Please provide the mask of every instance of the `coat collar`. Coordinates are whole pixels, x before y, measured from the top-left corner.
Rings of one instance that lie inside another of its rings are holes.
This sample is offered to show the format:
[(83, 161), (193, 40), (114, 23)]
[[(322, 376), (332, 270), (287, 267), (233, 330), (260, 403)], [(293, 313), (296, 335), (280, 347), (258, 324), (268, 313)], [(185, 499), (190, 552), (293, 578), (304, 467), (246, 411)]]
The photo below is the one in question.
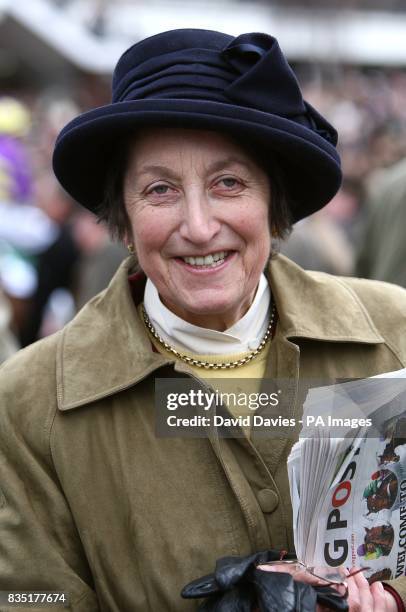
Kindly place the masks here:
[(277, 254), (271, 261), (268, 271), (268, 279), (270, 283), (273, 297), (276, 303), (283, 333), (288, 338), (303, 338), (336, 342), (352, 342), (372, 344), (383, 343), (384, 341), (371, 319), (368, 312), (356, 294), (342, 278), (319, 272), (306, 271), (281, 254)]
[[(131, 256), (123, 262), (107, 289), (90, 301), (64, 329), (59, 340), (57, 354), (57, 375), (58, 409), (68, 410), (114, 394), (135, 384), (157, 369), (173, 362), (152, 350), (151, 344), (144, 327), (138, 316), (127, 277), (134, 272), (134, 260)], [(280, 331), (285, 338), (303, 338), (335, 342), (350, 342), (374, 344), (384, 342), (357, 296), (342, 280), (325, 274), (305, 271), (282, 255), (277, 255), (271, 261), (267, 275), (278, 311)], [(141, 276), (135, 290), (141, 295), (144, 280)]]

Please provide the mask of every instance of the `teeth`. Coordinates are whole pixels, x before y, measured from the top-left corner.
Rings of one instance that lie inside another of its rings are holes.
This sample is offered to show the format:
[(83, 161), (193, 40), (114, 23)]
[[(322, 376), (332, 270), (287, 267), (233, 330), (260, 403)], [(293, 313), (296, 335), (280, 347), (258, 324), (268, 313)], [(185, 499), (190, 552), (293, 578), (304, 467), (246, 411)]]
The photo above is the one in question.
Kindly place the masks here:
[(227, 251), (221, 251), (216, 253), (210, 254), (203, 257), (202, 256), (194, 257), (182, 257), (183, 260), (190, 265), (197, 266), (206, 266), (215, 267), (221, 264), (224, 260), (228, 253)]

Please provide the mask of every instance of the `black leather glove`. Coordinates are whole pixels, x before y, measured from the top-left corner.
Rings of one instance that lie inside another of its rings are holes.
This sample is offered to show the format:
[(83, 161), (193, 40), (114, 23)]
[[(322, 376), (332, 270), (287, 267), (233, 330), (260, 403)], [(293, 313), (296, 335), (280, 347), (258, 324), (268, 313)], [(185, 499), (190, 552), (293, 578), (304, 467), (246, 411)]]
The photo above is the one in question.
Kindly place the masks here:
[[(243, 557), (225, 557), (217, 560), (215, 572), (195, 580), (184, 587), (181, 593), (182, 598), (207, 598), (199, 607), (200, 612), (252, 612), (256, 610), (263, 612), (315, 612), (317, 602), (337, 612), (348, 612), (348, 605), (346, 599), (340, 596), (336, 590), (329, 586), (313, 586), (309, 584), (294, 580), (290, 574), (281, 572), (268, 572), (257, 569), (257, 565), (279, 560), (280, 556), (278, 552), (270, 550)], [(293, 559), (294, 555), (287, 555), (284, 559)]]

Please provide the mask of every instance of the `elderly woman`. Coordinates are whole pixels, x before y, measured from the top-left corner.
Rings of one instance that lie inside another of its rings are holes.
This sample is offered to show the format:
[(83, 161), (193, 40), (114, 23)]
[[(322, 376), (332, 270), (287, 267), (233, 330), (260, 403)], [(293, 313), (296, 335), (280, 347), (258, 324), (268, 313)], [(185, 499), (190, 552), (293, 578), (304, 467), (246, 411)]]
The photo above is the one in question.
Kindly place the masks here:
[[(240, 439), (163, 437), (155, 436), (154, 378), (192, 377), (197, 382), (214, 375), (256, 379), (287, 378), (296, 389), (299, 377), (364, 377), (406, 366), (405, 318), (406, 292), (395, 286), (306, 272), (281, 256), (270, 257), (272, 238), (286, 235), (293, 222), (323, 207), (338, 190), (341, 176), (334, 129), (301, 97), (299, 87), (274, 38), (264, 34), (247, 34), (237, 37), (205, 30), (179, 30), (160, 34), (136, 44), (121, 57), (114, 74), (112, 104), (83, 114), (64, 128), (55, 146), (54, 169), (62, 185), (77, 201), (98, 214), (134, 253), (123, 264), (107, 289), (87, 304), (64, 330), (22, 351), (2, 367), (0, 414), (0, 590), (65, 591), (75, 612), (195, 611), (198, 604), (179, 597), (184, 584), (212, 570), (217, 559), (229, 555), (246, 555), (269, 548), (294, 550), (286, 461), (293, 440), (257, 437), (249, 431)], [(362, 574), (348, 581), (351, 610), (398, 610), (406, 598), (404, 578), (392, 582), (385, 592), (379, 582), (370, 588)]]

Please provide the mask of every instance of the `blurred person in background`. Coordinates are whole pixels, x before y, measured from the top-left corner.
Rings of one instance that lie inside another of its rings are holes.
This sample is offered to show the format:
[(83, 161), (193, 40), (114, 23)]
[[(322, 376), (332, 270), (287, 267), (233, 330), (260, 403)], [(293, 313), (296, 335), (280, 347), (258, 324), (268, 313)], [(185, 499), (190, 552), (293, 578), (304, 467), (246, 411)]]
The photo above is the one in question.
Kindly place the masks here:
[(34, 174), (39, 177), (49, 173), (55, 139), (63, 126), (80, 112), (80, 107), (73, 97), (77, 95), (77, 85), (73, 94), (68, 90), (51, 87), (42, 92), (35, 100), (33, 106), (33, 117), (32, 126), (29, 139), (32, 153), (31, 159), (34, 169)]
[[(30, 178), (26, 161), (25, 151), (21, 146), (19, 138), (25, 133), (29, 124), (29, 115), (25, 108), (10, 98), (0, 99), (0, 207), (7, 204), (12, 200), (16, 198), (28, 199), (30, 188)], [(0, 363), (17, 351), (19, 346), (11, 329), (13, 323), (10, 302), (2, 290), (2, 284), (0, 279)], [(4, 241), (1, 237), (1, 228), (0, 230), (0, 266), (8, 249)], [(2, 215), (0, 209), (0, 227)]]
[(368, 278), (390, 282), (406, 287), (406, 158), (389, 168), (376, 174), (370, 184), (369, 195), (365, 208), (365, 229), (359, 247), (356, 271), (358, 275)]
[(33, 195), (33, 176), (30, 156), (25, 140), (31, 126), (31, 118), (28, 108), (16, 99), (4, 96), (0, 101), (0, 285), (12, 308), (11, 325), (18, 337), (27, 319), (30, 301), (37, 287), (37, 271), (35, 265), (35, 255), (48, 246), (55, 236), (53, 225), (44, 214), (32, 205)]
[(288, 238), (282, 242), (279, 247), (280, 251), (305, 269), (322, 271), (327, 273), (346, 276), (354, 273), (356, 232), (355, 228), (358, 215), (358, 200), (356, 195), (352, 193), (351, 186), (345, 179), (340, 190), (329, 204), (321, 210), (294, 225), (292, 232)]
[[(112, 241), (106, 228), (101, 224), (97, 224), (93, 216), (75, 205), (74, 201), (56, 183), (55, 178), (50, 175), (49, 171), (55, 139), (64, 125), (81, 111), (68, 92), (49, 89), (36, 101), (31, 141), (35, 158), (35, 202), (57, 225), (60, 231), (59, 239), (39, 258), (40, 276), (38, 289), (34, 299), (31, 317), (27, 322), (22, 334), (22, 344), (26, 345), (43, 336), (53, 332), (62, 327), (73, 315), (76, 310), (107, 286), (127, 252), (123, 246)], [(89, 86), (87, 82), (85, 91), (89, 94)], [(57, 299), (53, 300), (52, 295), (55, 290)]]
[(86, 211), (82, 211), (76, 215), (74, 226), (74, 235), (81, 252), (81, 258), (76, 271), (76, 282), (75, 299), (77, 307), (80, 308), (93, 297), (105, 288), (113, 277), (119, 266), (128, 253), (124, 245), (112, 240), (105, 225), (96, 222), (94, 215)]
[[(28, 144), (28, 137), (31, 127), (31, 115), (27, 107), (14, 98), (0, 97), (0, 283), (12, 306), (12, 325), (22, 347), (38, 339), (42, 320), (46, 305), (54, 289), (62, 287), (72, 289), (74, 267), (78, 258), (78, 250), (71, 236), (71, 231), (67, 223), (74, 203), (61, 189), (53, 176), (38, 176), (38, 170), (33, 162), (32, 152)], [(72, 309), (68, 319), (63, 320), (63, 324), (75, 314)]]
[(32, 196), (32, 175), (31, 162), (24, 139), (27, 135), (31, 126), (31, 118), (28, 108), (16, 99), (9, 97), (0, 97), (0, 198), (3, 203), (8, 202), (30, 203)]
[[(288, 378), (296, 389), (299, 379), (365, 377), (406, 366), (405, 322), (406, 292), (398, 287), (305, 271), (272, 249), (272, 240), (288, 235), (292, 224), (323, 208), (338, 190), (341, 180), (336, 130), (303, 98), (295, 77), (274, 38), (264, 34), (229, 35), (205, 30), (174, 30), (138, 42), (121, 57), (113, 77), (113, 103), (82, 114), (62, 129), (54, 152), (54, 170), (68, 194), (109, 224), (110, 230), (128, 246), (131, 256), (122, 264), (107, 289), (90, 301), (62, 331), (24, 350), (1, 369), (0, 434), (0, 484), (5, 500), (0, 510), (0, 589), (67, 590), (74, 612), (197, 610), (198, 603), (180, 599), (182, 585), (212, 570), (218, 558), (234, 554), (246, 557), (264, 549), (293, 550), (293, 531), (286, 461), (294, 439), (269, 439), (244, 431), (241, 438), (159, 438), (155, 432), (154, 395), (156, 378), (188, 377), (207, 389), (207, 378), (252, 378), (260, 386), (264, 379)], [(406, 578), (370, 585), (361, 574), (348, 579), (350, 612), (397, 612), (406, 600)], [(277, 609), (299, 609), (301, 586), (291, 578), (271, 575), (266, 578), (281, 602)], [(316, 610), (315, 590), (309, 587), (307, 610)], [(233, 591), (220, 594), (224, 604)], [(217, 600), (204, 609), (219, 609)]]
[(43, 323), (48, 332), (55, 331), (60, 328), (44, 320), (47, 305), (54, 291), (64, 289), (64, 293), (59, 292), (60, 299), (65, 295), (65, 305), (60, 306), (66, 313), (62, 318), (62, 326), (74, 315), (75, 311), (73, 296), (75, 289), (76, 270), (80, 260), (80, 250), (75, 240), (71, 221), (75, 211), (75, 203), (57, 182), (54, 176), (48, 173), (36, 178), (34, 188), (35, 203), (38, 209), (43, 212), (52, 224), (54, 231), (53, 238), (46, 247), (36, 254), (35, 265), (37, 280), (35, 291), (32, 293), (25, 318), (20, 327), (19, 335), (21, 346), (26, 346), (41, 337), (41, 327)]
[[(335, 76), (329, 74), (327, 78), (305, 79), (305, 92), (308, 99), (325, 113), (340, 133), (339, 146), (345, 179), (339, 193), (327, 207), (294, 227), (292, 234), (281, 246), (281, 251), (305, 268), (324, 271), (335, 274), (354, 274), (370, 278), (391, 279), (396, 277), (374, 276), (367, 266), (368, 257), (372, 260), (376, 257), (364, 237), (370, 230), (363, 228), (372, 214), (377, 219), (376, 226), (378, 232), (378, 207), (374, 206), (375, 196), (371, 195), (368, 203), (365, 196), (374, 175), (384, 168), (389, 168), (406, 155), (406, 106), (404, 102), (406, 93), (406, 76), (400, 71), (366, 70), (351, 68), (339, 68)], [(376, 255), (377, 267), (382, 268), (393, 249), (389, 248), (385, 256)], [(391, 221), (387, 217), (383, 226), (390, 227)], [(366, 263), (356, 263), (358, 256)], [(384, 240), (376, 252), (383, 250)]]

